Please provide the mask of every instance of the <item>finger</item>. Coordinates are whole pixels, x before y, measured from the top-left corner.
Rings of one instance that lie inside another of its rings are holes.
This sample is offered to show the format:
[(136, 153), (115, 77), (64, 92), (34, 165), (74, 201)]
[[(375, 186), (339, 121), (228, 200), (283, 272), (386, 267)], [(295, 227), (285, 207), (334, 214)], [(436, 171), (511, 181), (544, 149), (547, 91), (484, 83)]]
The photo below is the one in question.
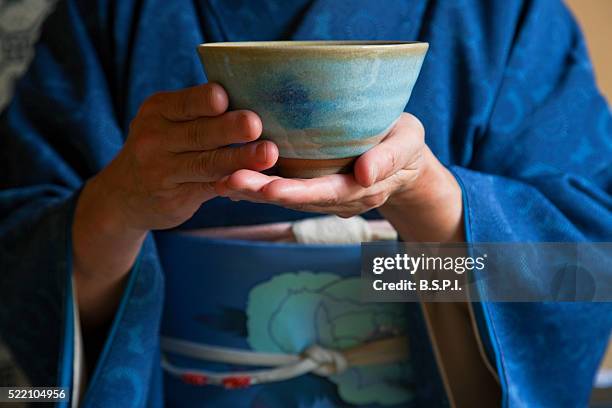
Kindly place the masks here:
[(270, 168), (275, 164), (278, 158), (278, 149), (275, 144), (269, 141), (261, 141), (236, 147), (226, 147), (210, 151), (183, 153), (175, 156), (177, 170), (176, 170), (171, 180), (178, 183), (191, 182), (210, 182), (215, 181), (240, 169), (248, 169), (260, 171)]
[(312, 179), (304, 180), (300, 179), (272, 178), (268, 176), (252, 174), (252, 172), (241, 171), (231, 175), (223, 184), (223, 189), (217, 187), (217, 192), (226, 195), (236, 192), (261, 200), (286, 206), (293, 205), (332, 205), (344, 200), (351, 200), (358, 196), (363, 188), (354, 179), (351, 175), (333, 175)]
[[(215, 190), (218, 195), (227, 197), (233, 200), (246, 200), (254, 202), (281, 205), (285, 207), (299, 211), (333, 214), (343, 217), (349, 217), (379, 206), (383, 204), (392, 188), (392, 178), (388, 178), (367, 189), (361, 186), (348, 175), (328, 176), (319, 179), (305, 180), (286, 179), (274, 176), (270, 176), (249, 170), (239, 170), (231, 175), (223, 178), (215, 184)], [(334, 184), (333, 180), (337, 180), (345, 188), (331, 187), (338, 190), (331, 196), (322, 192), (318, 184)], [(300, 185), (286, 190), (286, 184)], [(303, 189), (302, 193), (295, 191)]]
[[(228, 176), (224, 177), (215, 183), (215, 190), (217, 194), (234, 200), (246, 200), (259, 203), (278, 204), (277, 200), (265, 198), (262, 190), (267, 185), (276, 180), (282, 180), (277, 176), (271, 176), (250, 170), (241, 169)], [(307, 212), (310, 207), (301, 203), (298, 205), (285, 205), (286, 207), (294, 209), (305, 209)]]
[(299, 204), (303, 205), (312, 204), (328, 206), (331, 205), (336, 205), (344, 201), (351, 201), (358, 197), (364, 188), (357, 183), (351, 174), (335, 174), (316, 178), (303, 180), (297, 179), (280, 179), (272, 182), (265, 186), (262, 190), (263, 195), (266, 199), (275, 201), (286, 205)]
[(175, 91), (163, 92), (155, 94), (145, 102), (145, 108), (155, 111), (167, 120), (172, 121), (187, 121), (202, 117), (210, 117), (219, 115), (226, 111), (229, 103), (227, 94), (221, 86), (215, 83), (210, 83)]
[(362, 212), (364, 208), (363, 204), (358, 201), (350, 201), (339, 203), (331, 203), (327, 200), (311, 201), (311, 202), (287, 200), (280, 196), (270, 197), (262, 192), (271, 182), (286, 180), (276, 176), (269, 176), (261, 173), (248, 170), (239, 170), (231, 175), (223, 178), (215, 184), (215, 190), (217, 194), (234, 200), (245, 200), (253, 202), (281, 205), (294, 210), (318, 213), (332, 213), (341, 216), (350, 216)]
[(180, 152), (210, 150), (231, 144), (251, 142), (259, 138), (262, 132), (262, 123), (258, 115), (253, 112), (245, 110), (227, 112), (219, 116), (211, 118), (202, 118), (191, 121), (172, 124), (168, 131), (169, 135), (167, 138), (168, 150), (176, 153)]
[(215, 184), (215, 191), (222, 196), (235, 197), (248, 195), (253, 198), (263, 199), (263, 197), (257, 197), (260, 193), (261, 189), (267, 184), (279, 178), (280, 177), (266, 175), (259, 172), (246, 169), (241, 169), (221, 179)]
[(354, 166), (354, 172), (355, 178), (360, 185), (368, 187), (379, 181), (383, 180), (400, 170), (405, 168), (415, 161), (421, 151), (423, 145), (424, 133), (423, 127), (416, 117), (404, 113), (390, 132), (383, 140), (383, 141), (359, 157)]

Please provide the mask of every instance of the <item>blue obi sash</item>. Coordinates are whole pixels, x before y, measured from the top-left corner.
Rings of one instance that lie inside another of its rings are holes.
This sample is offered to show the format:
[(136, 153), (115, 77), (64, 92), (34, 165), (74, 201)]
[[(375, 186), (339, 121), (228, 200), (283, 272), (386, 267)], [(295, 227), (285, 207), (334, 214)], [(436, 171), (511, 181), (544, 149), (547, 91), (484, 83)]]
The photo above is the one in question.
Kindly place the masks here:
[[(314, 344), (337, 350), (346, 349), (366, 342), (407, 334), (407, 318), (403, 304), (360, 302), (360, 249), (358, 245), (310, 245), (240, 241), (204, 238), (177, 232), (157, 233), (157, 242), (166, 280), (165, 306), (162, 324), (162, 338), (171, 338), (212, 346), (269, 353), (299, 354)], [(166, 405), (188, 407), (334, 407), (338, 406), (407, 407), (414, 405), (412, 364), (406, 361), (350, 367), (344, 372), (326, 377), (308, 373), (288, 380), (232, 389), (211, 385), (165, 372)], [(238, 372), (254, 369), (244, 366), (207, 361), (167, 352), (165, 357), (173, 366), (195, 371)]]

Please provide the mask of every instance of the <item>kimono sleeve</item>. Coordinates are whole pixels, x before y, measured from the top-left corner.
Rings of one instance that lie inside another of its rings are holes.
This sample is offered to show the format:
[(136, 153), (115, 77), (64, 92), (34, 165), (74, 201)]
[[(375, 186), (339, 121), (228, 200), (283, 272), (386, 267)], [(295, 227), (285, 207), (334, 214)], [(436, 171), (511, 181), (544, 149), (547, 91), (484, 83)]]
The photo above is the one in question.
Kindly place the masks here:
[[(583, 38), (571, 15), (560, 1), (526, 1), (508, 55), (504, 73), (486, 130), (475, 145), (469, 166), (450, 166), (464, 191), (467, 236), (473, 242), (543, 242), (612, 241), (612, 119), (608, 105), (597, 89)], [(570, 407), (587, 405), (594, 376), (609, 338), (612, 322), (612, 304), (605, 303), (481, 303), (482, 314), (504, 392), (504, 406), (547, 406)]]
[[(32, 65), (16, 87), (14, 99), (0, 118), (0, 336), (32, 386), (72, 386), (74, 344), (74, 307), (71, 286), (71, 225), (75, 205), (81, 186), (113, 158), (123, 144), (124, 132), (120, 125), (122, 119), (118, 104), (117, 72), (121, 72), (121, 67), (114, 66), (112, 35), (104, 23), (108, 16), (108, 5), (103, 2), (60, 2), (45, 23)], [(130, 275), (129, 282), (84, 398), (101, 406), (126, 406), (120, 402), (129, 397), (134, 402), (145, 403), (150, 381), (155, 381), (154, 360), (159, 361), (157, 336), (161, 310), (163, 286), (161, 271), (152, 241), (149, 236)], [(115, 387), (112, 382), (130, 383), (132, 387)]]

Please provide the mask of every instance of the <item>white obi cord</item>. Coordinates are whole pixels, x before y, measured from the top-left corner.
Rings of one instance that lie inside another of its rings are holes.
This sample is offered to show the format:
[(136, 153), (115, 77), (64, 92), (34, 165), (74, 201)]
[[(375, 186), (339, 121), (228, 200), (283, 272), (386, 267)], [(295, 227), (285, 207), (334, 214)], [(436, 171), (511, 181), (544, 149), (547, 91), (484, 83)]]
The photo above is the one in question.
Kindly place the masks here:
[(367, 221), (361, 217), (357, 216), (349, 218), (342, 218), (335, 216), (322, 216), (301, 220), (293, 223), (291, 229), (298, 243), (309, 244), (358, 244), (362, 242), (378, 241), (383, 240), (396, 240), (398, 235), (394, 228), (385, 220)]
[(292, 354), (257, 352), (201, 344), (173, 338), (161, 337), (161, 348), (164, 353), (169, 353), (211, 362), (262, 367), (272, 367), (249, 371), (220, 372), (179, 367), (171, 363), (164, 354), (162, 358), (162, 368), (170, 374), (192, 385), (216, 385), (231, 389), (247, 387), (253, 385), (286, 380), (310, 373), (325, 377), (343, 372), (351, 367), (401, 362), (408, 358), (408, 339), (404, 335), (373, 341), (344, 350), (328, 349), (315, 344), (310, 346), (302, 354)]

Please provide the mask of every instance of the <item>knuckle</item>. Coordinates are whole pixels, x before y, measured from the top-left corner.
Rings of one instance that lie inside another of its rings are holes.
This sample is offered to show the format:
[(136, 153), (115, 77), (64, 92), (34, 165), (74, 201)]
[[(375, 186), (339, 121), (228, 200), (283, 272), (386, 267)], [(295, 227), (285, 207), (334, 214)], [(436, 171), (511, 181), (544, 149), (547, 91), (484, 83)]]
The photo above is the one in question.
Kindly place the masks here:
[(203, 95), (204, 102), (209, 109), (214, 113), (221, 113), (227, 108), (226, 103), (225, 92), (223, 88), (219, 84), (215, 83), (208, 83), (202, 87)]
[(140, 112), (145, 115), (155, 114), (159, 111), (161, 107), (164, 103), (165, 97), (164, 93), (155, 93), (150, 96), (145, 100), (141, 106)]
[(184, 118), (188, 119), (193, 117), (192, 112), (192, 107), (190, 101), (191, 100), (190, 93), (193, 91), (187, 91), (179, 97), (175, 98), (174, 106), (172, 107), (177, 116), (186, 117)]
[(241, 111), (237, 113), (234, 125), (239, 131), (241, 136), (247, 141), (253, 141), (257, 139), (261, 133), (260, 128), (261, 128), (259, 119), (254, 112), (246, 111)]
[(399, 170), (402, 166), (398, 157), (398, 153), (391, 153), (389, 163), (390, 161), (390, 167), (386, 173), (387, 174), (384, 174), (385, 178)]
[(230, 159), (231, 159), (231, 154), (232, 150), (220, 149), (216, 149), (209, 152), (208, 157), (206, 161), (207, 171), (210, 173), (215, 173), (215, 169), (216, 170)]
[(384, 163), (388, 163), (387, 166), (387, 171), (392, 171), (396, 169), (398, 164), (398, 153), (397, 151), (393, 149), (387, 148), (384, 153), (385, 159)]
[(389, 177), (400, 169), (400, 159), (399, 157), (401, 153), (399, 150), (390, 147), (384, 146), (379, 146), (381, 147), (376, 157), (377, 175), (376, 181), (381, 181)]
[(251, 161), (252, 154), (250, 150), (250, 146), (242, 146), (244, 147), (234, 148), (228, 147), (221, 150), (220, 151), (224, 152), (224, 161), (229, 167), (238, 169), (239, 168), (247, 167)]
[(214, 84), (208, 84), (203, 87), (203, 103), (209, 108), (214, 111), (218, 110), (218, 101), (217, 103), (218, 95), (218, 88), (217, 90), (218, 85)]
[[(190, 165), (190, 172), (195, 175), (205, 175), (209, 173), (210, 165), (210, 161), (209, 155), (205, 155), (201, 155), (197, 155), (199, 156), (193, 160)], [(211, 153), (213, 152), (208, 152)]]
[(192, 172), (199, 175), (206, 176), (213, 178), (219, 173), (218, 169), (222, 162), (222, 158), (220, 153), (217, 149), (199, 154), (197, 158), (192, 162)]
[(409, 126), (414, 130), (412, 137), (417, 137), (420, 141), (424, 141), (425, 135), (425, 129), (423, 123), (415, 116), (409, 113), (404, 112), (402, 115), (402, 121)]
[(197, 121), (192, 121), (187, 123), (185, 130), (185, 136), (189, 145), (195, 147), (201, 146), (202, 142), (202, 135), (200, 127)]

